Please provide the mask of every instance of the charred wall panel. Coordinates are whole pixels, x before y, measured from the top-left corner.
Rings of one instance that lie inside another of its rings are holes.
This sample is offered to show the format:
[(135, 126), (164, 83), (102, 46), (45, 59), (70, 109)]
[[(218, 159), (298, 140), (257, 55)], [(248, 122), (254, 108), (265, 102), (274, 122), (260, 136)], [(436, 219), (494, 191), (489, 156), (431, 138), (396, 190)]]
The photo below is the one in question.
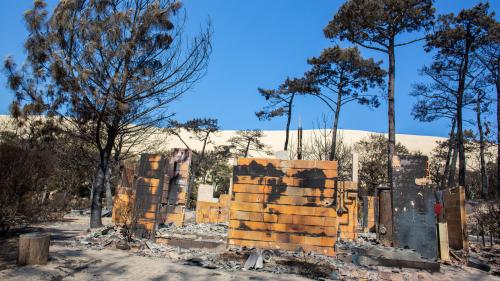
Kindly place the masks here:
[(148, 154), (142, 154), (140, 160), (139, 165), (136, 172), (137, 178), (134, 182), (135, 190), (135, 195), (133, 217), (132, 219), (135, 221), (134, 230), (135, 235), (143, 238), (154, 239), (154, 234), (156, 230), (157, 223), (160, 212), (161, 203), (160, 199), (163, 189), (163, 183), (165, 171), (165, 160), (162, 155)]
[(262, 159), (243, 158), (238, 160), (233, 172), (232, 201), (230, 207), (229, 231), (228, 235), (229, 243), (235, 245), (265, 248), (272, 248), (296, 251), (310, 251), (325, 254), (332, 255), (339, 227), (342, 233), (342, 237), (352, 239), (356, 238), (357, 212), (357, 202), (356, 185), (351, 183), (336, 183), (337, 166), (335, 161), (321, 161)]
[(188, 199), (189, 175), (189, 171), (191, 160), (191, 151), (187, 149), (174, 149), (171, 156), (168, 158), (165, 178), (164, 191), (162, 195), (162, 211), (161, 209), (163, 223), (173, 223), (178, 226), (183, 225), (186, 204)]
[(462, 187), (458, 187), (454, 188), (443, 190), (444, 204), (444, 214), (448, 229), (448, 234), (449, 244), (450, 248), (458, 250), (464, 249), (467, 250), (468, 248), (468, 243), (466, 223), (465, 196), (465, 189)]
[(377, 209), (375, 205), (377, 204), (377, 200), (378, 198), (374, 196), (364, 196), (362, 197), (363, 201), (363, 231), (366, 232), (374, 232), (375, 230), (375, 223), (376, 217), (375, 213)]
[(196, 210), (196, 223), (229, 223), (229, 216), (230, 196), (227, 194), (223, 194), (219, 196), (218, 202), (197, 201)]
[(436, 225), (436, 221), (434, 213), (435, 191), (429, 184), (425, 184), (427, 176), (427, 164), (428, 158), (425, 156), (400, 156), (400, 165), (393, 167), (393, 173), (394, 177), (393, 186), (393, 205), (394, 235), (393, 240), (396, 247), (406, 247), (414, 249), (426, 258), (437, 259), (438, 247)]

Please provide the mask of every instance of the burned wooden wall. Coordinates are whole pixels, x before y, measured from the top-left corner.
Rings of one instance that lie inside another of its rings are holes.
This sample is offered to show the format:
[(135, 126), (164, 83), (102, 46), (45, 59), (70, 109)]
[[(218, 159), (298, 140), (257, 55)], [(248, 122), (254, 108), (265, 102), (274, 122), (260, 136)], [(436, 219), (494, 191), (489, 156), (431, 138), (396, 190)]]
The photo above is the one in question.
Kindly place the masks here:
[(112, 216), (112, 221), (116, 224), (121, 225), (130, 224), (131, 215), (133, 208), (135, 194), (135, 190), (133, 189), (133, 185), (135, 174), (135, 167), (136, 163), (132, 162), (124, 161), (121, 166), (121, 177), (120, 181), (115, 189), (115, 193), (113, 205)]
[(425, 156), (416, 156), (409, 155), (405, 156), (400, 156), (400, 164), (393, 168), (394, 179), (393, 184), (393, 228), (394, 226), (393, 239), (394, 245), (398, 247), (414, 249), (426, 258), (436, 259), (438, 254), (437, 227), (434, 211), (435, 195), (435, 189), (425, 180), (428, 176), (427, 169), (427, 164), (428, 158)]
[(171, 156), (168, 158), (168, 162), (166, 168), (164, 191), (162, 195), (162, 209), (161, 211), (163, 223), (173, 223), (178, 226), (182, 225), (184, 221), (186, 203), (188, 198), (188, 193), (189, 169), (191, 161), (191, 152), (187, 149), (174, 149)]
[(443, 190), (444, 208), (444, 213), (445, 219), (447, 223), (449, 244), (450, 248), (458, 250), (462, 249), (467, 250), (468, 248), (468, 242), (466, 224), (465, 195), (465, 189), (461, 187), (454, 188)]
[(363, 201), (363, 232), (375, 232), (376, 222), (376, 213), (377, 207), (376, 209), (377, 200), (378, 198), (374, 196), (364, 196), (362, 197)]
[(261, 159), (244, 158), (239, 160), (233, 172), (232, 200), (230, 210), (230, 217), (228, 238), (229, 244), (265, 248), (275, 248), (296, 251), (310, 251), (324, 254), (333, 255), (333, 247), (337, 238), (338, 226), (344, 229), (346, 238), (354, 238), (357, 220), (356, 205), (356, 197), (348, 194), (354, 187), (348, 184), (342, 185), (342, 189), (346, 192), (345, 196), (339, 192), (340, 189), (336, 180), (337, 172), (337, 163), (333, 161), (320, 161)]
[(210, 223), (214, 224), (219, 223), (229, 223), (229, 213), (230, 199), (230, 195), (226, 194), (222, 194), (219, 198), (218, 202), (213, 202), (197, 201), (196, 210), (196, 223)]
[(132, 214), (135, 221), (134, 231), (136, 236), (144, 238), (153, 238), (156, 229), (157, 223), (160, 213), (161, 204), (160, 200), (163, 189), (163, 184), (165, 172), (165, 160), (162, 155), (146, 154), (142, 154), (140, 160), (136, 173), (137, 178), (134, 182), (135, 188), (134, 213)]
[(133, 227), (136, 236), (147, 238), (152, 238), (157, 226), (161, 223), (173, 223), (179, 226), (183, 224), (188, 190), (189, 167), (191, 159), (191, 151), (184, 149), (174, 149), (169, 157), (157, 154), (142, 154), (137, 167), (130, 164), (123, 166), (121, 183), (117, 188), (115, 194), (115, 203), (113, 209), (113, 222), (120, 224), (128, 224)]

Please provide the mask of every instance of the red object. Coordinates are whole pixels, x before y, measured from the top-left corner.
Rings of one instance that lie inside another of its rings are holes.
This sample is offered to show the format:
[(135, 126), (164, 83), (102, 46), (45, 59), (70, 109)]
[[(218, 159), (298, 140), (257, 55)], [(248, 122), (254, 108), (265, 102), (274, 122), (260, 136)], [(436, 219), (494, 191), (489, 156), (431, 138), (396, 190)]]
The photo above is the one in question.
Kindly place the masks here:
[(439, 203), (435, 203), (434, 208), (434, 209), (436, 216), (439, 216), (441, 214), (443, 206)]

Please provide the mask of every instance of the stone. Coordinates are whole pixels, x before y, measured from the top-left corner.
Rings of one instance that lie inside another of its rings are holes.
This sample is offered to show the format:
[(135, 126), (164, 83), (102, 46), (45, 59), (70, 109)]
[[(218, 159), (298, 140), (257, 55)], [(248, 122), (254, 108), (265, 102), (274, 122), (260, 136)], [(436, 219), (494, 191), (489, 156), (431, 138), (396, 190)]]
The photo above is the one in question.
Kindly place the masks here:
[(473, 257), (469, 257), (467, 261), (467, 266), (479, 269), (480, 270), (488, 272), (491, 270), (491, 267), (487, 264), (478, 259)]
[(127, 242), (128, 241), (123, 240), (119, 240), (115, 245), (116, 248), (122, 250), (130, 250), (131, 247), (130, 246)]

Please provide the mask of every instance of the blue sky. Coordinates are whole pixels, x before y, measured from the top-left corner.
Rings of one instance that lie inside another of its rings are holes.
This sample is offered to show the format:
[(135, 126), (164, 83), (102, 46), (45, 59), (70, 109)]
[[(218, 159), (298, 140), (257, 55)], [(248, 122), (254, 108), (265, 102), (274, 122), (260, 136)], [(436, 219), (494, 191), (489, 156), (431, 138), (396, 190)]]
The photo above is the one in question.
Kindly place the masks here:
[[(322, 31), (343, 1), (313, 0), (309, 1), (289, 0), (265, 0), (243, 1), (217, 0), (184, 0), (188, 16), (188, 33), (196, 32), (209, 17), (213, 25), (213, 50), (207, 74), (194, 89), (177, 102), (171, 106), (171, 111), (176, 113), (176, 118), (184, 120), (196, 117), (218, 118), (223, 129), (253, 129), (276, 130), (284, 128), (285, 118), (279, 118), (272, 121), (259, 121), (253, 113), (266, 104), (257, 91), (257, 87), (270, 88), (276, 87), (288, 76), (292, 77), (301, 76), (308, 68), (306, 59), (319, 54), (321, 50), (336, 43), (324, 38)], [(413, 119), (410, 113), (415, 100), (407, 94), (411, 91), (411, 85), (424, 79), (418, 75), (418, 70), (432, 59), (431, 55), (425, 53), (422, 48), (422, 42), (396, 49), (396, 123), (397, 133), (441, 136), (446, 136), (449, 130), (449, 126), (446, 121), (422, 123)], [(0, 39), (0, 58), (11, 54), (18, 63), (24, 59), (23, 44), (27, 34), (22, 17), (23, 13), (33, 5), (31, 0), (3, 1), (0, 5)], [(387, 132), (387, 106), (384, 100), (379, 108), (371, 109), (355, 104), (347, 105), (341, 114), (340, 128)], [(291, 128), (295, 128), (301, 115), (303, 127), (309, 129), (314, 127), (313, 123), (329, 110), (325, 106), (312, 97), (302, 97), (297, 100)], [(438, 13), (458, 12), (461, 8), (469, 8), (480, 1), (466, 0), (455, 1), (439, 0), (435, 3)], [(8, 114), (8, 107), (14, 96), (6, 87), (5, 75), (0, 75), (0, 114)], [(373, 57), (377, 60), (387, 60), (383, 54), (367, 50), (361, 50), (364, 56)], [(498, 14), (500, 10), (500, 1), (490, 1), (491, 7)], [(57, 0), (49, 0), (48, 2), (52, 7)]]

